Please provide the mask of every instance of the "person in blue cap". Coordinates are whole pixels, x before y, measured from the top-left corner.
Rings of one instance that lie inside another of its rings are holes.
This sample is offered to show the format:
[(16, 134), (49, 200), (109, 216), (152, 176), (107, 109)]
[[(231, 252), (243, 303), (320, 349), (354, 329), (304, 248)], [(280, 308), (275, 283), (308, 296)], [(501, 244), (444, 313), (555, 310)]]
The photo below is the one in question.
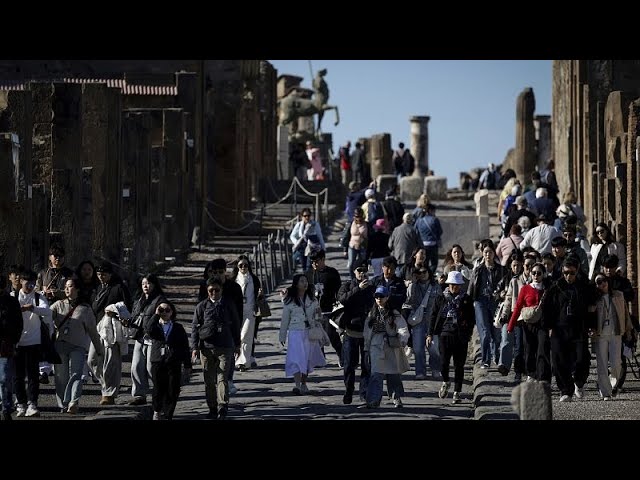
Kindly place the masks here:
[(409, 370), (409, 363), (404, 351), (409, 338), (409, 331), (406, 322), (399, 312), (389, 306), (389, 288), (383, 285), (378, 285), (374, 294), (375, 302), (366, 319), (364, 330), (365, 350), (368, 354), (370, 365), (370, 377), (366, 395), (366, 408), (377, 408), (380, 404), (383, 392), (383, 380), (386, 375), (388, 393), (396, 408), (402, 408), (403, 404), (401, 398), (404, 393), (401, 374)]

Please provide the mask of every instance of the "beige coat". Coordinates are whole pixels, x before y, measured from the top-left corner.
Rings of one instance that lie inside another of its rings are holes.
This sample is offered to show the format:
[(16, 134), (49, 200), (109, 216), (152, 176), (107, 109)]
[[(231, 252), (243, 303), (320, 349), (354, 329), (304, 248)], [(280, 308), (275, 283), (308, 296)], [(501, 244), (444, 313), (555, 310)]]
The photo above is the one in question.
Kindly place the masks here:
[[(371, 363), (371, 373), (396, 374), (401, 374), (409, 370), (409, 362), (403, 348), (406, 345), (409, 338), (409, 332), (407, 324), (403, 317), (397, 311), (393, 311), (394, 321), (397, 328), (394, 330), (387, 324), (387, 332), (375, 333), (374, 335), (368, 320), (365, 323), (364, 332), (365, 346), (365, 350), (369, 352)], [(396, 331), (402, 345), (402, 348), (391, 348), (386, 340), (386, 335), (395, 335)]]
[[(623, 294), (617, 290), (613, 290), (610, 294), (611, 299), (615, 310), (619, 325), (619, 329), (620, 335), (624, 335), (626, 333), (631, 331), (633, 327)], [(600, 298), (596, 304), (597, 322), (596, 332), (595, 332), (594, 336), (599, 336), (601, 333), (603, 323), (605, 319), (605, 307), (603, 298)]]

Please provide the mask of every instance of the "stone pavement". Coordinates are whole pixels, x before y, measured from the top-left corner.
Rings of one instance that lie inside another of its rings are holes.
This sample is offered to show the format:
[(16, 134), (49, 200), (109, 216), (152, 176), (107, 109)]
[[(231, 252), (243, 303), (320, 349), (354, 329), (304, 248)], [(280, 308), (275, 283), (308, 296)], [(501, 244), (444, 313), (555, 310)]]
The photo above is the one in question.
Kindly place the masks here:
[[(437, 393), (442, 380), (415, 381), (413, 370), (402, 375), (406, 394), (403, 400), (404, 408), (398, 409), (384, 403), (376, 410), (364, 409), (356, 394), (352, 405), (342, 405), (344, 390), (342, 371), (337, 365), (337, 358), (331, 346), (326, 348), (328, 365), (315, 371), (309, 378), (310, 395), (299, 396), (292, 394), (293, 380), (284, 377), (285, 352), (281, 347), (278, 340), (279, 322), (282, 310), (279, 293), (274, 293), (268, 296), (273, 316), (260, 324), (259, 343), (256, 347), (257, 368), (244, 372), (235, 372), (234, 384), (239, 388), (237, 395), (231, 396), (228, 419), (354, 419), (471, 419), (473, 415), (471, 384), (471, 366), (467, 367), (461, 403), (453, 406), (450, 393), (447, 399), (439, 399)], [(203, 420), (208, 412), (205, 400), (201, 369), (199, 364), (194, 371), (191, 383), (183, 388), (174, 419), (179, 420)], [(173, 267), (164, 278), (170, 292), (174, 292), (172, 281), (184, 278), (179, 287), (181, 304), (177, 307), (189, 313), (193, 310), (198, 279), (188, 278), (188, 271), (180, 272), (184, 267)], [(327, 264), (336, 267), (345, 281), (347, 277), (346, 262), (338, 246), (341, 224), (337, 222), (333, 231), (324, 233), (327, 246)], [(189, 264), (202, 263), (216, 255), (209, 253), (190, 254)], [(283, 283), (279, 288), (287, 287), (290, 283)], [(188, 315), (180, 314), (181, 319)]]

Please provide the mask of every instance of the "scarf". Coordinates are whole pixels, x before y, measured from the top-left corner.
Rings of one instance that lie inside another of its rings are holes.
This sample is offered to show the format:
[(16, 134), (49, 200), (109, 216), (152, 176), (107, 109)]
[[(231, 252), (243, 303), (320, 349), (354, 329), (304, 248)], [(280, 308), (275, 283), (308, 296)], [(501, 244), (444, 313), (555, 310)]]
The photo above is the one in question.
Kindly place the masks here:
[(531, 282), (530, 285), (534, 288), (538, 290), (542, 290), (543, 288), (543, 284), (539, 282)]
[(461, 290), (458, 295), (454, 297), (450, 290), (446, 289), (443, 294), (445, 298), (445, 303), (442, 309), (441, 314), (442, 317), (447, 317), (450, 311), (454, 310), (457, 317), (457, 312), (460, 310), (461, 302), (464, 296), (464, 292)]

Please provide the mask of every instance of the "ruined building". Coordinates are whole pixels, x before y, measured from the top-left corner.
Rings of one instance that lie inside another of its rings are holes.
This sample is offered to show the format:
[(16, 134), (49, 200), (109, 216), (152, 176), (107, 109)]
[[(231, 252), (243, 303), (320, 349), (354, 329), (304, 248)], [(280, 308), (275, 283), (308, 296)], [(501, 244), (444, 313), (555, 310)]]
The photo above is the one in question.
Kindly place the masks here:
[(276, 175), (275, 69), (266, 61), (254, 60), (108, 60), (41, 61), (0, 60), (0, 173), (6, 186), (0, 192), (0, 269), (13, 262), (39, 268), (45, 265), (49, 243), (61, 240), (68, 253), (67, 263), (73, 267), (84, 258), (107, 259), (134, 273), (148, 269), (157, 261), (189, 247), (194, 229), (199, 230), (201, 241), (246, 223), (243, 214), (259, 196), (259, 179)]
[(626, 247), (627, 259), (627, 276), (631, 281), (636, 293), (634, 313), (638, 315), (638, 274), (640, 267), (638, 203), (640, 196), (638, 177), (638, 138), (640, 134), (640, 61), (604, 60), (563, 60), (553, 62), (553, 107), (552, 118), (553, 154), (556, 161), (556, 174), (561, 193), (573, 189), (585, 211), (589, 235), (593, 234), (595, 224), (602, 221), (608, 224), (618, 240)]

